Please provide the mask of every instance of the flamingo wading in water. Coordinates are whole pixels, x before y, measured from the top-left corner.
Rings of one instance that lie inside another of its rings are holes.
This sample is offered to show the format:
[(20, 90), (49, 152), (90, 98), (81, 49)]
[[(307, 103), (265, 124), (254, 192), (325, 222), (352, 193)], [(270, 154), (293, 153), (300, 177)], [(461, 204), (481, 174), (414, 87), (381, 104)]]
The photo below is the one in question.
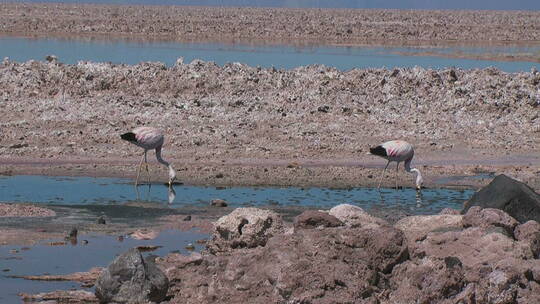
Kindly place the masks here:
[(137, 127), (131, 131), (120, 135), (121, 139), (125, 140), (144, 149), (144, 153), (139, 164), (135, 185), (137, 186), (143, 161), (145, 162), (148, 177), (150, 178), (147, 159), (147, 154), (148, 150), (155, 149), (157, 161), (164, 165), (168, 168), (169, 176), (169, 188), (176, 177), (176, 173), (173, 167), (161, 157), (161, 152), (164, 141), (164, 136), (160, 129), (149, 127)]
[(397, 179), (399, 163), (404, 161), (405, 170), (410, 173), (415, 172), (417, 173), (416, 182), (416, 189), (420, 190), (422, 186), (423, 180), (421, 173), (418, 169), (410, 167), (414, 154), (414, 150), (412, 145), (406, 141), (400, 140), (391, 140), (370, 149), (370, 154), (378, 156), (384, 158), (388, 161), (379, 180), (378, 187), (379, 189), (385, 172), (389, 164), (393, 161), (397, 162), (396, 169), (395, 177), (396, 187), (397, 189)]

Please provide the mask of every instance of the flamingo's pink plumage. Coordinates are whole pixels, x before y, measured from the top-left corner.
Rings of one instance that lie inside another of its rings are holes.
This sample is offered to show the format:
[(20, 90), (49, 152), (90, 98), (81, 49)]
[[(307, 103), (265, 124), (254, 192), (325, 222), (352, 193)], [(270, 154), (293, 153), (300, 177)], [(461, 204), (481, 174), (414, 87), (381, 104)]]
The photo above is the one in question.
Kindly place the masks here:
[(158, 161), (167, 167), (169, 171), (169, 186), (171, 186), (173, 181), (177, 177), (175, 171), (171, 165), (161, 157), (161, 151), (164, 141), (164, 137), (163, 133), (159, 129), (151, 127), (138, 127), (129, 132), (125, 133), (121, 135), (122, 139), (134, 144), (144, 149), (144, 153), (139, 165), (137, 173), (137, 178), (135, 182), (137, 186), (143, 161), (144, 161), (146, 165), (146, 169), (148, 172), (147, 155), (148, 150), (155, 149), (156, 153), (156, 157)]
[(396, 169), (396, 189), (397, 187), (397, 172), (400, 162), (404, 162), (405, 170), (408, 172), (417, 172), (416, 187), (417, 189), (421, 189), (423, 181), (422, 175), (419, 170), (415, 168), (411, 168), (410, 165), (414, 155), (414, 151), (413, 146), (409, 143), (405, 141), (401, 140), (391, 140), (370, 149), (370, 154), (379, 156), (388, 160), (386, 165), (380, 178), (378, 186), (380, 188), (382, 177), (388, 166), (392, 161), (397, 162)]

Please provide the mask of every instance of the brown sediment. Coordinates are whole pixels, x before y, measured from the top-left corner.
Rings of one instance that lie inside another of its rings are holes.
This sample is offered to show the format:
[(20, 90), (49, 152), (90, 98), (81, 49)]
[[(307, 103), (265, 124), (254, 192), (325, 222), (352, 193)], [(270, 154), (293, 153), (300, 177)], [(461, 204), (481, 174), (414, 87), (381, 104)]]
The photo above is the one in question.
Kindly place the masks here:
[(481, 43), (485, 44), (523, 42), (540, 43), (540, 13), (533, 11), (398, 10), (356, 9), (311, 9), (164, 6), (145, 6), (73, 4), (37, 4), (3, 3), (0, 7), (0, 34), (24, 34), (29, 36), (52, 35), (125, 37), (174, 40), (206, 40), (283, 42), (297, 40), (304, 43), (361, 44), (378, 43), (406, 44), (412, 42), (417, 44), (450, 43)]

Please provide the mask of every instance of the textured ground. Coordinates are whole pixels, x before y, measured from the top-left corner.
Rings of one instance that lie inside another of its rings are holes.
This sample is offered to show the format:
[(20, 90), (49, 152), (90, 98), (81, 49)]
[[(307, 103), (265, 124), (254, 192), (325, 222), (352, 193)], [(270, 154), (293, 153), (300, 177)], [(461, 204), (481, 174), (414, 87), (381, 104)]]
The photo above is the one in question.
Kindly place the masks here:
[(388, 10), (324, 9), (250, 8), (196, 7), (172, 6), (113, 6), (93, 5), (1, 3), (0, 8), (0, 34), (46, 35), (69, 35), (112, 36), (150, 39), (247, 41), (274, 42), (306, 42), (342, 44), (422, 44), (445, 43), (529, 43), (540, 42), (540, 12), (528, 11), (472, 11)]
[[(417, 147), (415, 161), (425, 173), (428, 185), (450, 184), (447, 175), (473, 175), (486, 172), (506, 173), (539, 188), (540, 121), (538, 117), (540, 98), (538, 72), (511, 74), (492, 69), (477, 70), (373, 69), (343, 72), (316, 66), (287, 70), (264, 69), (235, 64), (220, 67), (206, 62), (180, 63), (170, 69), (157, 63), (128, 66), (90, 63), (70, 66), (52, 63), (14, 63), (7, 60), (0, 67), (0, 115), (0, 172), (4, 174), (28, 173), (40, 174), (132, 176), (140, 150), (119, 140), (118, 134), (139, 125), (152, 125), (164, 128), (167, 134), (165, 157), (172, 160), (183, 182), (203, 184), (247, 184), (352, 186), (373, 184), (385, 161), (365, 155), (369, 146), (394, 138), (407, 139)], [(0, 8), (0, 35), (48, 37), (54, 36), (85, 37), (266, 43), (365, 45), (519, 45), (540, 43), (540, 13), (519, 11), (429, 11), (245, 8), (80, 5), (1, 3)], [(482, 180), (451, 180), (461, 185), (484, 184)], [(153, 178), (165, 178), (164, 172), (153, 167)], [(522, 54), (509, 60), (540, 55)]]
[[(7, 60), (0, 64), (1, 115), (3, 119), (0, 125), (0, 171), (5, 174), (31, 173), (36, 174), (133, 176), (142, 150), (121, 140), (118, 135), (140, 125), (153, 125), (164, 129), (167, 136), (164, 157), (172, 161), (182, 182), (201, 184), (232, 185), (301, 185), (350, 186), (373, 185), (386, 161), (366, 155), (369, 146), (397, 138), (408, 140), (416, 146), (415, 164), (424, 172), (428, 186), (439, 186), (440, 177), (451, 175), (473, 175), (487, 172), (506, 173), (538, 188), (540, 156), (540, 72), (507, 73), (494, 69), (472, 70), (433, 70), (420, 68), (352, 70), (345, 72), (322, 66), (301, 67), (293, 70), (276, 70), (229, 63), (222, 67), (206, 62), (179, 63), (172, 67), (151, 63), (130, 66), (99, 63), (84, 63), (70, 65), (42, 62), (17, 63)], [(166, 171), (156, 166), (151, 167), (155, 178), (166, 179)], [(402, 185), (413, 186), (413, 178), (402, 173)]]

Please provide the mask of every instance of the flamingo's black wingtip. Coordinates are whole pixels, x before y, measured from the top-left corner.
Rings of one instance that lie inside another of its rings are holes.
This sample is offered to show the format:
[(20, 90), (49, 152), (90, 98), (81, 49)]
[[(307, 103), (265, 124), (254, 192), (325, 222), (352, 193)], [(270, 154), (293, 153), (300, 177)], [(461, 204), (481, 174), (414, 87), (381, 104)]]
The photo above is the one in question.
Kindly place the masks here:
[(386, 157), (387, 156), (386, 149), (380, 145), (373, 148), (370, 148), (370, 153), (374, 155)]
[(135, 134), (133, 132), (129, 132), (120, 135), (121, 139), (131, 142), (137, 142)]

